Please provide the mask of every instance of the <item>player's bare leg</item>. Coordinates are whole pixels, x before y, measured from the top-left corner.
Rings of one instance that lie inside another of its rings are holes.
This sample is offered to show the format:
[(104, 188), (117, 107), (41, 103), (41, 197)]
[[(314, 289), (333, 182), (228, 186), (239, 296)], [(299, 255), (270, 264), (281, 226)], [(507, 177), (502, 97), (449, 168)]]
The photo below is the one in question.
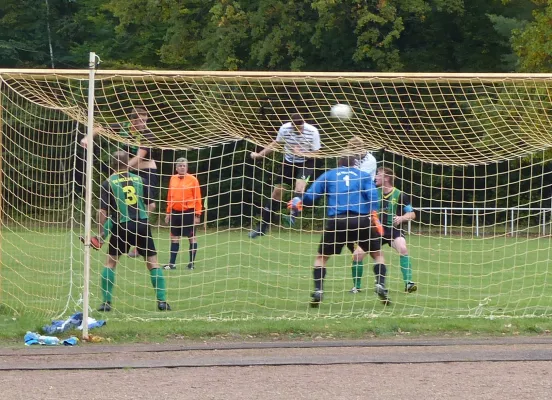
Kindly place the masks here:
[[(302, 198), (305, 191), (308, 183), (308, 179), (296, 179), (295, 184), (295, 190), (291, 197), (297, 197)], [(291, 227), (295, 224), (296, 217), (300, 214), (300, 210), (291, 208), (290, 214), (286, 219), (287, 224)]]

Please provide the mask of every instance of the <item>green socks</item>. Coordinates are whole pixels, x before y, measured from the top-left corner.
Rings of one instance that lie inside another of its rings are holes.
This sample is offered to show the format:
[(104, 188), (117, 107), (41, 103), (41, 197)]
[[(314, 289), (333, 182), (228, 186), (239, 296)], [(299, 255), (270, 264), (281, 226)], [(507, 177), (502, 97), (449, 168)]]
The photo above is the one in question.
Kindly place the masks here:
[[(101, 274), (101, 290), (102, 294), (103, 302), (112, 302), (112, 294), (113, 288), (115, 281), (115, 271), (107, 267), (104, 267)], [(166, 301), (166, 287), (165, 280), (163, 274), (163, 270), (159, 268), (151, 269), (150, 273), (152, 285), (156, 292), (156, 296), (158, 301)]]
[(357, 262), (353, 261), (352, 268), (352, 276), (354, 284), (357, 289), (361, 289), (361, 279), (363, 275), (363, 264), (362, 260)]
[(111, 302), (112, 298), (112, 292), (115, 281), (115, 272), (112, 268), (104, 267), (101, 274), (101, 290), (102, 294), (103, 302)]
[(401, 270), (403, 277), (404, 282), (407, 283), (411, 281), (412, 281), (412, 266), (409, 255), (401, 255), (400, 258), (400, 264)]
[(113, 225), (111, 218), (108, 218), (105, 222), (103, 226), (103, 238), (107, 238), (109, 236), (111, 229)]
[(154, 269), (150, 270), (151, 283), (156, 292), (156, 296), (158, 301), (166, 301), (166, 287), (165, 280), (163, 274), (163, 270), (159, 268)]

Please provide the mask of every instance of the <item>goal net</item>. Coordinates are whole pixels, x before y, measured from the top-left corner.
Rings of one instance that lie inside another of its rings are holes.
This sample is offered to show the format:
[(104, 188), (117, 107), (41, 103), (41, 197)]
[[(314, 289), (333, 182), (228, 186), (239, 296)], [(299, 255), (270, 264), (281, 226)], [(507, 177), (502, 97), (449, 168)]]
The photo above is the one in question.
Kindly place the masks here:
[[(93, 234), (98, 234), (96, 219), (101, 183), (110, 175), (109, 154), (115, 150), (145, 144), (138, 136), (121, 134), (121, 126), (131, 129), (133, 109), (147, 111), (148, 145), (159, 183), (156, 188), (156, 208), (150, 211), (149, 219), (160, 265), (169, 264), (172, 243), (180, 243), (174, 269), (163, 271), (171, 313), (157, 312), (156, 296), (143, 259), (122, 255), (116, 269), (110, 318), (235, 319), (296, 319), (387, 315), (452, 317), (543, 316), (552, 314), (551, 248), (552, 146), (551, 100), (552, 75), (517, 75), (266, 73), (96, 71), (94, 94), (94, 155), (92, 184)], [(1, 211), (0, 314), (32, 312), (49, 318), (82, 309), (84, 249), (79, 237), (85, 234), (85, 149), (80, 145), (87, 129), (88, 71), (4, 71), (0, 71), (1, 143)], [(293, 226), (284, 225), (291, 190), (286, 191), (282, 202), (275, 205), (272, 223), (266, 235), (251, 239), (247, 233), (254, 229), (273, 188), (282, 178), (282, 148), (260, 161), (249, 157), (273, 141), (279, 128), (295, 111), (320, 131), (322, 148), (316, 155), (316, 176), (336, 166), (337, 158), (348, 151), (348, 141), (355, 136), (361, 138), (357, 153), (373, 152), (379, 166), (393, 170), (395, 186), (408, 196), (417, 218), (402, 225), (407, 246), (402, 255), (388, 245), (383, 246), (391, 304), (384, 306), (374, 292), (373, 260), (366, 256), (359, 294), (349, 292), (354, 284), (351, 255), (346, 248), (328, 261), (323, 301), (319, 308), (308, 307), (313, 285), (312, 268), (325, 219), (325, 202), (306, 208)], [(189, 170), (199, 181), (203, 208), (201, 223), (194, 228), (198, 247), (190, 270), (192, 251), (188, 236), (176, 241), (165, 221), (168, 185), (178, 159), (187, 158)], [(106, 261), (107, 245), (90, 255), (90, 304), (94, 309), (103, 301), (100, 277)], [(354, 114), (348, 121), (330, 117), (333, 104), (349, 104)], [(407, 281), (416, 282), (417, 292), (405, 293)]]

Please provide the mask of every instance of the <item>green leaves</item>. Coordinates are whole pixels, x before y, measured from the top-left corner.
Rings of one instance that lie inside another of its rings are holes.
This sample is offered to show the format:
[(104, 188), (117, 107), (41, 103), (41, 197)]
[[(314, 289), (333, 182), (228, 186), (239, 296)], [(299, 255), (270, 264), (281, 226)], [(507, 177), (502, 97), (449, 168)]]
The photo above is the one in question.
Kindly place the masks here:
[[(523, 71), (547, 71), (552, 67), (550, 42), (552, 12), (547, 2), (538, 0), (503, 1), (459, 0), (257, 0), (145, 0), (4, 0), (0, 5), (0, 67), (49, 66), (48, 22), (51, 29), (52, 50), (57, 67), (86, 67), (88, 52), (94, 51), (100, 55), (106, 68), (149, 68), (234, 70), (361, 71), (511, 71), (518, 66), (518, 56)], [(49, 13), (44, 12), (48, 1)], [(534, 19), (530, 12), (536, 8)]]

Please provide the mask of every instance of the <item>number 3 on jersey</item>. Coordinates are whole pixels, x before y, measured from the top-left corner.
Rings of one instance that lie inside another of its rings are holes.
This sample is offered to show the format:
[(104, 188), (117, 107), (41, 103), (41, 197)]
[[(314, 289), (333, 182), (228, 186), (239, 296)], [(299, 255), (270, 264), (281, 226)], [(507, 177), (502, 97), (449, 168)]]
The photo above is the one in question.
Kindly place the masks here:
[(123, 187), (123, 191), (126, 195), (126, 197), (125, 201), (126, 205), (131, 206), (137, 204), (138, 200), (135, 187), (130, 185), (128, 186)]

